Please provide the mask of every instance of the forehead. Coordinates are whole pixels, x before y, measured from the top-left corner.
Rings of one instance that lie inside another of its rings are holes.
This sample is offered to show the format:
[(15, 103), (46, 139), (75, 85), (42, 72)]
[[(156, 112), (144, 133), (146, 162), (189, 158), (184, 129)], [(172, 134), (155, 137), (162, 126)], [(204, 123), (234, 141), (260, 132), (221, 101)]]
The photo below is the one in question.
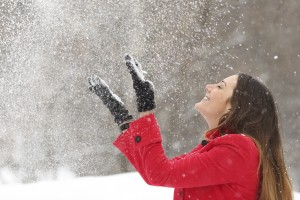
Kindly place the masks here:
[(223, 80), (226, 84), (226, 86), (235, 87), (237, 84), (238, 79), (238, 75), (234, 75), (230, 76), (226, 78)]

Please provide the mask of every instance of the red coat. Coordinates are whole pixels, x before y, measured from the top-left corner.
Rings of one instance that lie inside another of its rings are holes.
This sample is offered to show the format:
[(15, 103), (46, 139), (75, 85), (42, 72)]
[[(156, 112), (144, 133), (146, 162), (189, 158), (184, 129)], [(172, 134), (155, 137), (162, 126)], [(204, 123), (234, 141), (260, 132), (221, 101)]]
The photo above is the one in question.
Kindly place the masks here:
[(255, 144), (250, 138), (242, 134), (227, 134), (221, 137), (218, 132), (212, 133), (209, 137), (209, 143), (204, 146), (200, 144), (189, 153), (174, 158), (170, 160), (166, 156), (163, 149), (161, 136), (159, 127), (153, 113), (138, 119), (130, 124), (130, 128), (117, 138), (114, 144), (128, 159), (148, 184), (158, 186), (162, 186), (175, 188), (174, 195), (174, 200), (184, 199), (185, 200), (242, 200), (256, 200), (257, 196), (259, 179), (258, 174), (259, 154)]

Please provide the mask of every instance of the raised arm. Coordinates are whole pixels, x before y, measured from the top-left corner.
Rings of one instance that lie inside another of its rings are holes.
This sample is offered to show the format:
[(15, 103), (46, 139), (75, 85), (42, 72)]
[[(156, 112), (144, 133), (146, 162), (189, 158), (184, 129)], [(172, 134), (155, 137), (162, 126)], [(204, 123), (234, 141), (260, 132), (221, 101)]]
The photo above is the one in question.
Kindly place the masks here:
[(159, 127), (155, 118), (154, 113), (143, 117), (131, 123), (130, 128), (113, 143), (128, 157), (132, 157), (131, 162), (138, 170), (144, 178), (147, 183), (151, 185), (179, 188), (185, 188), (198, 187), (231, 183), (237, 183), (249, 176), (258, 176), (257, 169), (259, 159), (258, 152), (254, 143), (250, 138), (237, 134), (231, 134), (221, 137), (210, 142), (204, 147), (197, 148), (193, 151), (183, 156), (172, 159), (168, 159), (163, 149), (161, 136)]

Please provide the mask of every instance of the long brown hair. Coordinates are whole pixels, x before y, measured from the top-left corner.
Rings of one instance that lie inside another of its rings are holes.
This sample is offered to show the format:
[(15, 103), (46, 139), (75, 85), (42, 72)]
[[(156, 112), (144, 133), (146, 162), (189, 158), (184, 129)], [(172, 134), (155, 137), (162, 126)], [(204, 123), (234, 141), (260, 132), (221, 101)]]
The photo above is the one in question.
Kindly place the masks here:
[(284, 161), (283, 151), (279, 128), (278, 121), (278, 112), (272, 95), (265, 85), (256, 79), (246, 74), (240, 73), (242, 74), (238, 74), (238, 81), (232, 97), (230, 101), (232, 107), (230, 111), (221, 117), (218, 128), (221, 131), (228, 127), (229, 129), (236, 133), (243, 133), (251, 137), (256, 144), (260, 153), (260, 164), (258, 172), (259, 173), (260, 181), (259, 193), (257, 199), (262, 200), (293, 200), (293, 193), (291, 184)]

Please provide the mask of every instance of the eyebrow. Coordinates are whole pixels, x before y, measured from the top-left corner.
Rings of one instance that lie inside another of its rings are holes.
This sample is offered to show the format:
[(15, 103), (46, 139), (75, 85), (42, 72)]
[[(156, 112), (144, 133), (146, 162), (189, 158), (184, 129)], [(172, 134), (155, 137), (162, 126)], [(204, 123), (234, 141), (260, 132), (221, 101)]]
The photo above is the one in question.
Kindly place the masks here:
[(220, 81), (222, 82), (226, 85), (224, 86), (227, 86), (225, 81), (224, 80)]

